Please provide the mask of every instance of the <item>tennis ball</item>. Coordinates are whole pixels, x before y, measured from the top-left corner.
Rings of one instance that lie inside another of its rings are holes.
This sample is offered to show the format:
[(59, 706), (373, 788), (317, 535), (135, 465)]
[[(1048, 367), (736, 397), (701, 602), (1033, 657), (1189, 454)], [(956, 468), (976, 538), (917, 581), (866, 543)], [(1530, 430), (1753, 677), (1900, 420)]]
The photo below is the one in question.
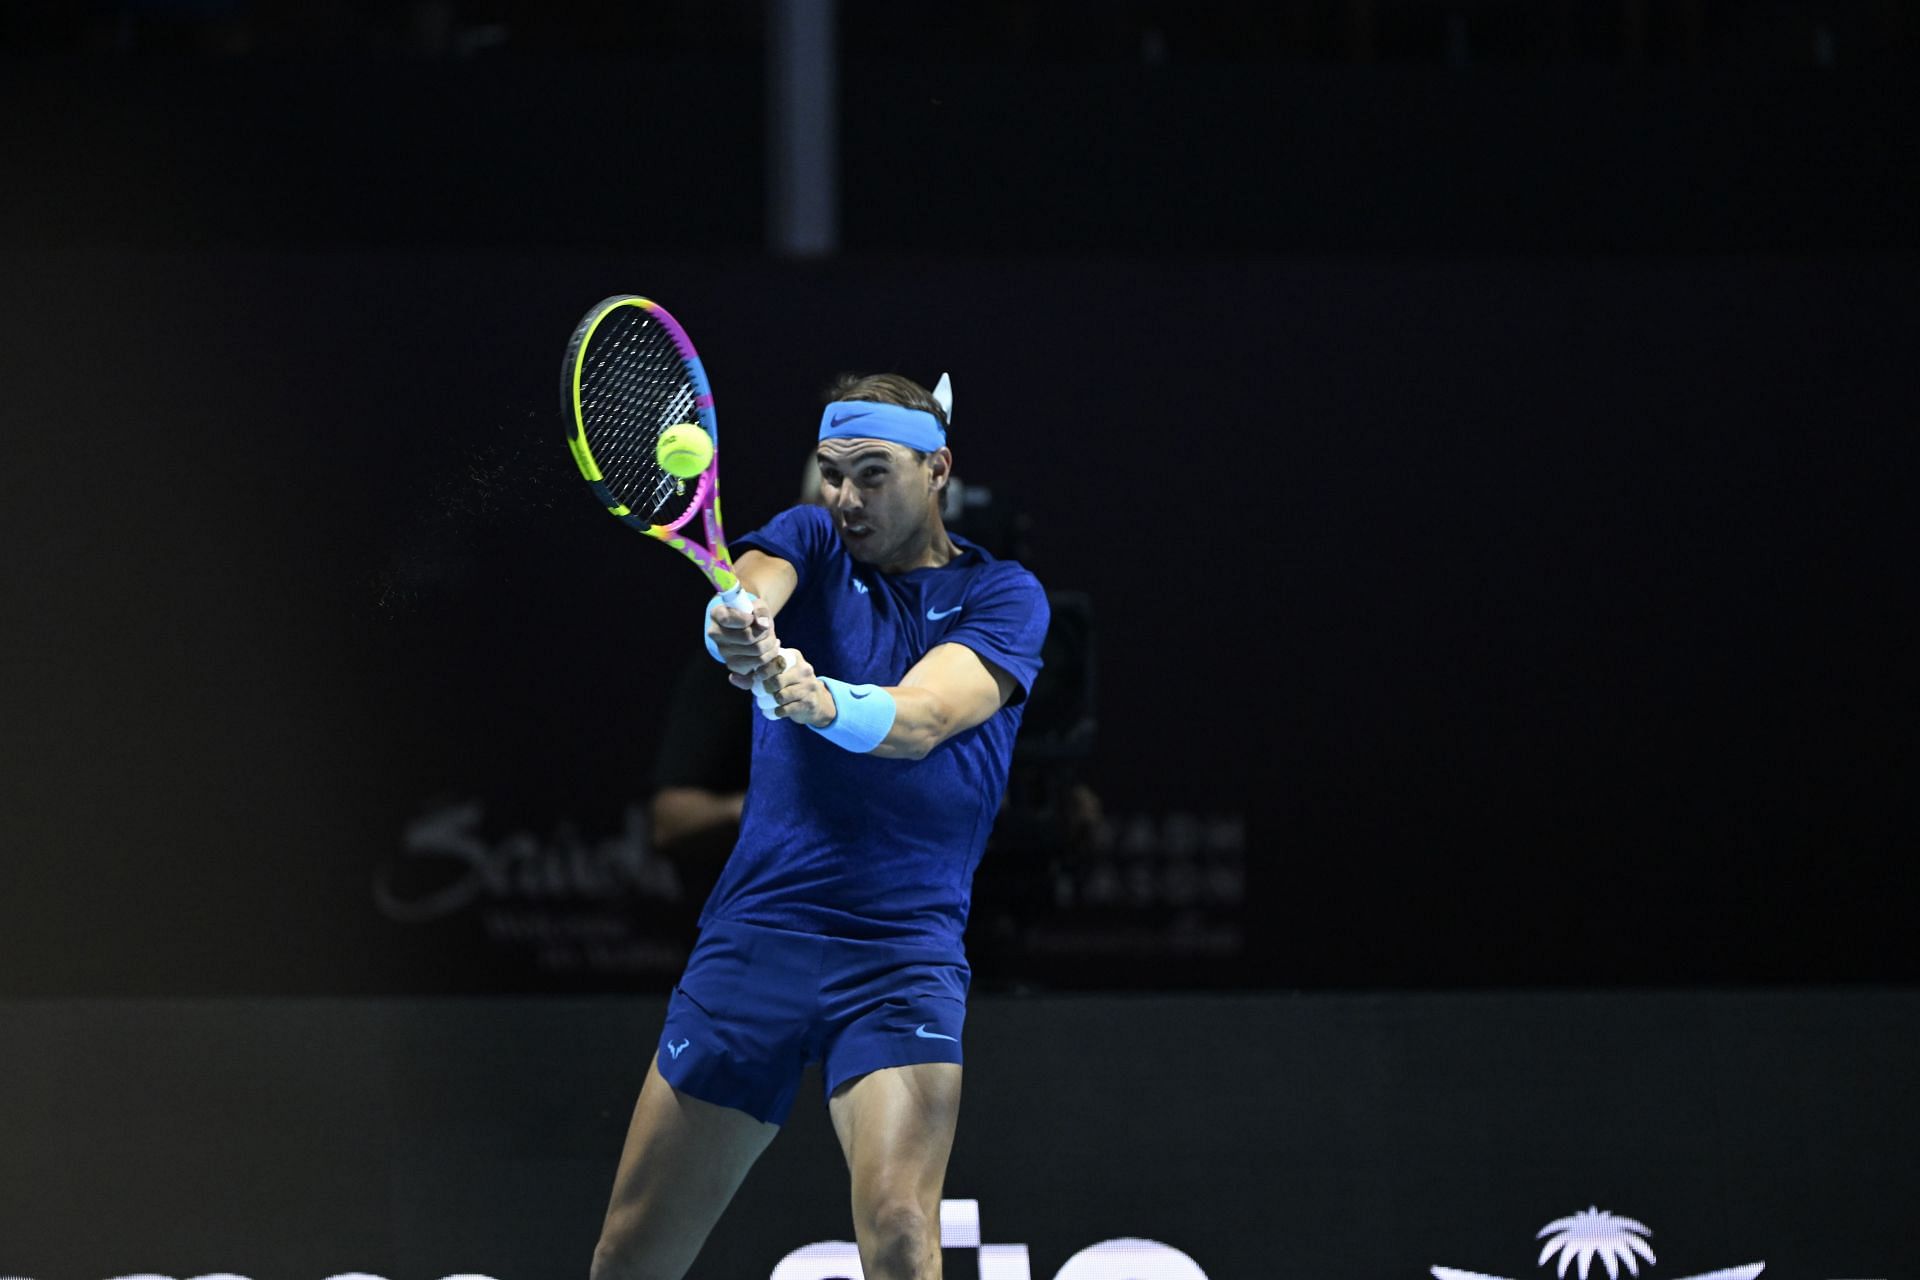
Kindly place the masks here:
[(692, 423), (681, 423), (671, 427), (662, 434), (656, 446), (656, 458), (663, 469), (677, 478), (686, 479), (698, 476), (707, 468), (713, 458), (713, 442), (701, 427)]

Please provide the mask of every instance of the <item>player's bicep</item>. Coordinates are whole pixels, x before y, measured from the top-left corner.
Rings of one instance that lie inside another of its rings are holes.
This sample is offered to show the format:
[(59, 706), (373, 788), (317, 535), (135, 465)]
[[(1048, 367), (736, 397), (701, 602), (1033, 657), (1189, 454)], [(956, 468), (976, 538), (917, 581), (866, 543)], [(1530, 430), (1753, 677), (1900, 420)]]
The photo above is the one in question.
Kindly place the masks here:
[(756, 549), (749, 549), (734, 563), (735, 574), (751, 593), (765, 604), (770, 614), (776, 615), (797, 589), (799, 575), (791, 563)]
[(934, 695), (946, 710), (944, 739), (981, 724), (1007, 703), (1017, 687), (1013, 677), (969, 647), (954, 642), (937, 645), (915, 664), (901, 681), (900, 688), (919, 687)]

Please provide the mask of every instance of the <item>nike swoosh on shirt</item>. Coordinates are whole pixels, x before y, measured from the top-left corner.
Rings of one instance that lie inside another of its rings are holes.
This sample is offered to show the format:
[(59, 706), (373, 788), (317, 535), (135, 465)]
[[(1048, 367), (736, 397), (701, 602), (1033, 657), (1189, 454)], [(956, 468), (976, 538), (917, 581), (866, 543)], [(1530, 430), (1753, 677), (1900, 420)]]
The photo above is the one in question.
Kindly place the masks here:
[(933, 608), (928, 610), (926, 616), (928, 620), (937, 621), (948, 617), (961, 611), (965, 606), (956, 606), (948, 610), (936, 612)]
[(927, 1024), (921, 1024), (916, 1030), (915, 1034), (917, 1038), (937, 1039), (957, 1042), (957, 1037), (927, 1031)]

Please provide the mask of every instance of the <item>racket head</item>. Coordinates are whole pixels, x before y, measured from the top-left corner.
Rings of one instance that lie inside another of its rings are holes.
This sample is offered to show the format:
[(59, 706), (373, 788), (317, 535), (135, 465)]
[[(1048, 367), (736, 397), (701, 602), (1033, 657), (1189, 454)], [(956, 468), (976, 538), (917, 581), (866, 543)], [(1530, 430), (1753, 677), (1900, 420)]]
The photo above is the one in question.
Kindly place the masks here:
[[(563, 359), (561, 392), (568, 426), (568, 446), (582, 475), (611, 513), (638, 530), (663, 538), (671, 536), (717, 497), (718, 431), (711, 390), (704, 367), (683, 327), (661, 305), (639, 295), (615, 295), (595, 304), (576, 327)], [(698, 478), (675, 478), (662, 467), (654, 453), (660, 437), (671, 426), (691, 422), (705, 430), (714, 445), (713, 457)]]

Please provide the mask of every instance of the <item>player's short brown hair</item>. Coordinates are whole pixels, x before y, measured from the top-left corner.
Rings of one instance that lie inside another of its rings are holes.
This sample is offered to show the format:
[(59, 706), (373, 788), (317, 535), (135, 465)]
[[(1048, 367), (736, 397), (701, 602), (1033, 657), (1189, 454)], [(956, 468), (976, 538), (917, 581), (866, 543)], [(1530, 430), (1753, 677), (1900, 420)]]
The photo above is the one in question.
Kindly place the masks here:
[(933, 414), (944, 430), (949, 425), (946, 413), (927, 389), (911, 379), (901, 375), (889, 373), (863, 375), (842, 374), (828, 387), (825, 397), (827, 403), (839, 401), (862, 401), (891, 404)]

